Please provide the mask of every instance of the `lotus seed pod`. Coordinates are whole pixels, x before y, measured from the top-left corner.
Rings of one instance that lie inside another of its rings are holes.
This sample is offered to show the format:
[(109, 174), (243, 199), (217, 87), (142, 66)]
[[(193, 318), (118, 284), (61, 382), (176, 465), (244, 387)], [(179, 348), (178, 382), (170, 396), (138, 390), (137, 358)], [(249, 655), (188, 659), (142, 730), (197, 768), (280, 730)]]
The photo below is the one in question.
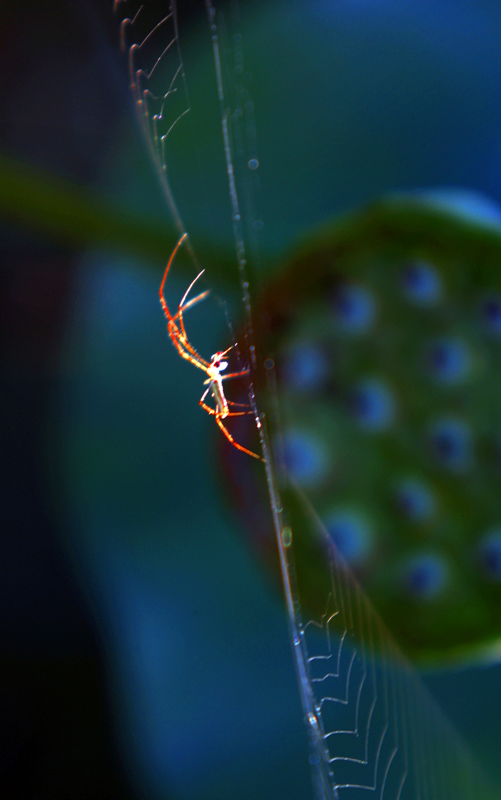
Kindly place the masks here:
[[(263, 374), (272, 374), (277, 387), (280, 412), (275, 416), (272, 403), (266, 404), (266, 379), (258, 380), (258, 398), (263, 399), (278, 465), (283, 462), (292, 481), (282, 491), (289, 515), (301, 601), (307, 617), (321, 614), (329, 591), (322, 551), (314, 536), (313, 514), (301, 510), (294, 486), (305, 495), (340, 554), (403, 649), (414, 659), (438, 663), (471, 658), (499, 645), (501, 629), (501, 231), (425, 201), (402, 198), (384, 202), (325, 227), (295, 251), (253, 309), (257, 351), (262, 354)], [(276, 570), (276, 559), (261, 471), (227, 447), (223, 453), (227, 472), (262, 558)], [(253, 422), (246, 418), (238, 435), (245, 446), (255, 447)]]

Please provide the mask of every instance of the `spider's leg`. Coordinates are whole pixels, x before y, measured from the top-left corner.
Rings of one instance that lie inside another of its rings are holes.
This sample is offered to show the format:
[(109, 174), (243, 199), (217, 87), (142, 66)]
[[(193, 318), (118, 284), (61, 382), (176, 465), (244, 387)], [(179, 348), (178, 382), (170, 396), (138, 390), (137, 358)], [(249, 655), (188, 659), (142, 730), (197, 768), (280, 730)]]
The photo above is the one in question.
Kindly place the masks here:
[[(214, 416), (217, 424), (231, 444), (241, 451), (247, 453), (247, 454), (264, 462), (266, 460), (236, 442), (222, 422), (221, 415), (219, 411), (208, 406), (204, 401), (204, 399), (210, 389), (210, 385), (199, 402), (200, 406), (208, 413), (212, 416)], [(253, 410), (244, 412), (230, 412), (225, 416), (238, 416), (250, 414), (254, 414)]]
[(191, 305), (199, 300), (210, 292), (210, 290), (207, 290), (199, 295), (195, 298), (190, 300), (185, 304), (186, 299), (190, 292), (192, 288), (202, 275), (206, 271), (203, 268), (195, 278), (190, 284), (184, 294), (179, 304), (179, 308), (182, 308), (183, 310), (190, 305)]
[(220, 353), (220, 357), (222, 358), (235, 347), (236, 347), (237, 342), (229, 347), (224, 351)]
[(264, 462), (265, 459), (249, 450), (236, 442), (221, 420), (221, 416), (219, 412), (214, 412), (216, 422), (219, 427), (223, 433), (233, 446), (239, 450), (246, 453), (251, 456)]
[[(198, 303), (205, 299), (209, 294), (211, 290), (206, 290), (200, 294), (190, 300), (186, 304), (182, 304), (181, 308), (183, 313), (187, 310), (191, 308)], [(179, 315), (179, 310), (177, 315), (175, 315), (174, 319), (177, 319)]]
[[(205, 360), (191, 344), (186, 337), (180, 332), (178, 327), (173, 323), (176, 331), (169, 330), (169, 335), (171, 335), (171, 340), (174, 335), (179, 345), (179, 346), (183, 348), (185, 352), (187, 360), (193, 360), (193, 362), (197, 362), (197, 365), (206, 372), (211, 363)], [(191, 358), (188, 358), (188, 354), (191, 354)], [(175, 345), (179, 351), (178, 345)]]
[(184, 241), (187, 237), (186, 232), (178, 241), (173, 251), (167, 264), (166, 268), (160, 287), (159, 292), (159, 296), (162, 307), (167, 318), (170, 323), (173, 319), (168, 307), (163, 292), (164, 287), (168, 272), (173, 262), (177, 252), (179, 248)]
[(188, 361), (203, 371), (207, 374), (207, 367), (210, 365), (196, 353), (192, 353), (186, 348), (186, 344), (183, 340), (179, 330), (173, 321), (168, 323), (168, 332), (172, 342), (181, 357)]
[[(186, 232), (178, 241), (171, 255), (166, 267), (159, 291), (159, 296), (162, 308), (168, 321), (168, 331), (175, 347), (182, 356), (204, 370), (210, 363), (204, 360), (198, 353), (194, 347), (189, 343), (184, 326), (183, 311), (191, 307), (202, 300), (207, 296), (208, 292), (204, 292), (186, 303), (184, 303), (192, 287), (203, 271), (192, 282), (185, 293), (178, 308), (177, 314), (173, 316), (170, 311), (164, 296), (164, 287), (167, 276), (177, 252), (181, 245), (187, 237)], [(188, 357), (189, 352), (194, 360)], [(179, 319), (179, 327), (175, 322)]]
[(230, 379), (231, 378), (240, 377), (249, 374), (249, 369), (246, 369), (240, 372), (225, 374), (226, 375), (221, 375), (222, 380)]
[(178, 313), (169, 321), (169, 335), (174, 335), (186, 350), (198, 361), (203, 364), (205, 368), (209, 366), (209, 362), (202, 358), (196, 349), (191, 344), (188, 340), (183, 324), (183, 330), (181, 331), (175, 321), (179, 319), (180, 323), (182, 319), (182, 312), (190, 308), (197, 303), (203, 300), (209, 293), (209, 289), (191, 300), (183, 306), (179, 308)]
[(195, 278), (190, 284), (187, 289), (180, 302), (178, 309), (178, 313), (180, 325), (182, 335), (187, 339), (184, 323), (183, 316), (183, 312), (185, 305), (186, 299), (195, 283), (201, 276), (205, 270), (202, 270)]
[[(183, 302), (199, 275), (190, 285), (182, 300), (176, 315), (172, 316), (163, 293), (165, 282), (169, 271), (178, 250), (181, 245), (187, 237), (186, 232), (178, 241), (170, 257), (160, 286), (159, 293), (160, 302), (168, 322), (168, 331), (174, 345), (182, 357), (194, 364), (200, 368), (205, 370), (209, 363), (201, 357), (188, 341), (184, 327), (184, 323), (182, 318)], [(190, 307), (205, 297), (207, 293), (203, 293), (187, 303), (185, 307)], [(180, 327), (175, 323), (179, 316)], [(190, 358), (188, 354), (192, 354)]]
[[(231, 406), (236, 406), (245, 408), (249, 409), (251, 408), (249, 404), (240, 403), (228, 400), (227, 399), (227, 404)], [(250, 412), (248, 413), (252, 413), (254, 412)]]
[(211, 380), (206, 382), (209, 383), (209, 384), (207, 388), (200, 399), (199, 404), (204, 408), (210, 412), (215, 414), (214, 410), (207, 406), (204, 402), (207, 395), (211, 389), (212, 387), (212, 382)]

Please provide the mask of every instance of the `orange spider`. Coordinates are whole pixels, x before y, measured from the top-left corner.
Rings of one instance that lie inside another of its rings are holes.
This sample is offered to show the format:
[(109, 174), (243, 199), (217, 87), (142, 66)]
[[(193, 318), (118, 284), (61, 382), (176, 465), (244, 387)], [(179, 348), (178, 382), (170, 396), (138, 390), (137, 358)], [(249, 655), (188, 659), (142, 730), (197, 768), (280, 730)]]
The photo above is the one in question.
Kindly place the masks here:
[[(221, 372), (227, 368), (228, 364), (223, 358), (234, 346), (213, 354), (210, 363), (202, 358), (188, 340), (185, 329), (183, 317), (183, 312), (205, 298), (209, 294), (207, 290), (187, 302), (187, 298), (196, 281), (200, 278), (204, 271), (203, 269), (191, 283), (180, 301), (177, 314), (172, 316), (167, 305), (163, 292), (167, 275), (179, 248), (188, 234), (184, 233), (177, 243), (168, 262), (159, 291), (160, 302), (168, 322), (167, 331), (179, 355), (206, 373), (208, 377), (204, 382), (207, 387), (199, 402), (200, 406), (208, 413), (214, 417), (217, 424), (223, 433), (235, 448), (253, 457), (265, 461), (261, 457), (236, 442), (223, 423), (227, 417), (240, 416), (254, 413), (249, 407), (227, 400), (224, 393), (223, 380), (248, 374), (248, 370), (222, 376)], [(211, 408), (204, 401), (210, 391), (215, 403), (215, 408)], [(230, 411), (229, 405), (244, 407), (246, 411)]]

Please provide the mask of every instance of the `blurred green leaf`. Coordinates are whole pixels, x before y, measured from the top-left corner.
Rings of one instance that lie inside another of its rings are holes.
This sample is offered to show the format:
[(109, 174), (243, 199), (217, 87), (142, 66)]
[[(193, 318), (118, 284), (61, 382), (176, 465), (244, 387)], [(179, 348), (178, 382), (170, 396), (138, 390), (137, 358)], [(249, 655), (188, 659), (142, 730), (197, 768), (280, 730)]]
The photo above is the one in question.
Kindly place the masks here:
[[(166, 216), (165, 222), (158, 222), (120, 205), (104, 200), (100, 195), (85, 187), (78, 186), (55, 176), (39, 168), (9, 158), (0, 153), (0, 215), (14, 223), (42, 235), (52, 242), (79, 247), (102, 248), (125, 253), (157, 264), (165, 262), (175, 246), (178, 235), (173, 225)], [(224, 253), (218, 247), (217, 260), (219, 271), (223, 278), (234, 271), (234, 256), (231, 252)], [(197, 238), (197, 246), (201, 251), (210, 253), (213, 248), (206, 248)], [(183, 270), (183, 260), (179, 259), (180, 269)]]

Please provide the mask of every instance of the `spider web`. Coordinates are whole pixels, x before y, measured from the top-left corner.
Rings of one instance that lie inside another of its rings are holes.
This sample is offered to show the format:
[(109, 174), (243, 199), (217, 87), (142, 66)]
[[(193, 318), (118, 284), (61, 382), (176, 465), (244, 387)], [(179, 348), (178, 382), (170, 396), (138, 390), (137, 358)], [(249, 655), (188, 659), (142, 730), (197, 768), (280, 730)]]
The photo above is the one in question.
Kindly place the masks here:
[[(302, 618), (301, 603), (302, 592), (294, 562), (294, 535), (281, 499), (281, 488), (288, 482), (280, 455), (271, 451), (265, 428), (261, 426), (252, 379), (248, 392), (259, 431), (278, 550), (293, 657), (310, 749), (310, 763), (316, 800), (359, 800), (370, 797), (389, 800), (461, 800), (494, 798), (498, 796), (481, 773), (467, 749), (401, 653), (317, 519), (313, 510), (294, 487), (287, 490), (309, 527), (323, 570), (318, 583), (325, 588), (325, 610), (319, 618)], [(116, 0), (115, 7), (123, 19), (121, 26), (122, 45), (128, 56), (130, 83), (147, 143), (157, 168), (178, 234), (186, 231), (170, 171), (176, 160), (170, 155), (173, 139), (189, 135), (189, 118), (195, 113), (188, 91), (180, 40), (179, 7), (173, 2), (161, 6)], [(211, 42), (221, 147), (236, 265), (245, 320), (245, 359), (251, 366), (251, 379), (258, 366), (253, 340), (251, 284), (248, 278), (247, 251), (251, 252), (253, 263), (259, 265), (258, 233), (263, 224), (255, 212), (257, 183), (253, 176), (259, 164), (253, 102), (240, 79), (245, 68), (242, 38), (238, 32), (231, 32), (232, 52), (235, 68), (229, 82), (222, 56), (219, 10), (211, 0), (205, 0), (207, 35)], [(279, 441), (280, 417), (274, 365), (271, 358), (265, 363), (266, 404), (268, 424)], [(189, 251), (196, 269), (198, 265), (194, 250)], [(246, 203), (242, 212), (241, 195)]]
[[(158, 9), (151, 4), (129, 3), (125, 0), (114, 0), (114, 12), (123, 16), (120, 33), (122, 50), (128, 54), (129, 75), (131, 92), (137, 107), (142, 129), (158, 174), (162, 176), (161, 184), (176, 226), (180, 235), (184, 232), (183, 224), (171, 190), (167, 169), (167, 139), (181, 119), (191, 111), (180, 50), (175, 4), (165, 6), (165, 13), (158, 17)], [(169, 75), (167, 86), (165, 82), (165, 74)]]
[[(330, 588), (324, 612), (319, 618), (309, 618), (305, 624), (297, 623), (294, 646), (302, 651), (307, 667), (307, 687), (314, 709), (305, 717), (311, 728), (310, 737), (320, 771), (323, 763), (331, 792), (320, 796), (357, 800), (374, 795), (379, 798), (452, 798), (495, 797), (495, 792), (481, 774), (468, 749), (460, 739), (399, 649), (318, 521), (316, 539), (324, 554)], [(315, 520), (315, 515), (305, 499), (300, 497), (306, 519)]]

